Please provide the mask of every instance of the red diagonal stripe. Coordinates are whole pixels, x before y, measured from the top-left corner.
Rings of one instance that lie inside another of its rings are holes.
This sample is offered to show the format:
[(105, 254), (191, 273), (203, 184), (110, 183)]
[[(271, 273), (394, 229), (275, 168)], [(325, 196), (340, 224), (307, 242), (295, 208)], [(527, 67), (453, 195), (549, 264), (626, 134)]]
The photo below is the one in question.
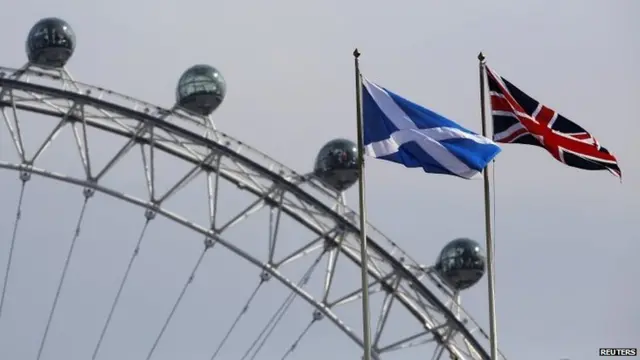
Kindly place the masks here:
[(540, 111), (536, 114), (535, 118), (540, 124), (545, 126), (549, 126), (549, 124), (555, 115), (557, 113), (551, 109), (545, 106), (541, 105), (540, 106)]
[(506, 99), (497, 95), (493, 95), (492, 97), (491, 95), (491, 102), (492, 110), (499, 111), (513, 112), (513, 110), (509, 103), (508, 103)]
[(525, 114), (524, 110), (507, 89), (496, 79), (491, 71), (487, 71), (488, 75), (494, 80), (500, 89), (510, 107), (512, 112), (516, 113), (517, 118), (526, 129), (532, 134), (543, 138), (545, 148), (557, 159), (560, 160), (559, 147), (564, 148), (579, 154), (603, 161), (612, 162), (616, 162), (615, 156), (599, 151), (598, 147), (573, 138), (562, 136), (553, 131), (545, 125), (540, 124), (535, 121), (529, 116), (522, 116), (517, 113)]

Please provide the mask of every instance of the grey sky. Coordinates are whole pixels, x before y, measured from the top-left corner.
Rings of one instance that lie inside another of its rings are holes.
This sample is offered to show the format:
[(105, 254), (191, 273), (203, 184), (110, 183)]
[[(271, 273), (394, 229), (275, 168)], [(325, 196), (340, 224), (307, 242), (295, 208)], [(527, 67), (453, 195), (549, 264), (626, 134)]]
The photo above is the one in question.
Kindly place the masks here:
[[(489, 65), (520, 88), (586, 128), (618, 157), (624, 175), (622, 185), (611, 175), (567, 168), (539, 148), (505, 145), (496, 165), (496, 255), (499, 346), (509, 359), (596, 359), (598, 347), (640, 346), (640, 323), (637, 256), (640, 170), (636, 103), (640, 90), (640, 47), (636, 17), (640, 4), (632, 0), (598, 1), (379, 1), (183, 1), (149, 0), (96, 2), (23, 0), (0, 12), (1, 66), (18, 67), (25, 63), (24, 40), (32, 24), (41, 17), (58, 16), (68, 21), (77, 33), (78, 46), (68, 68), (75, 78), (164, 106), (173, 104), (175, 83), (183, 70), (195, 63), (208, 63), (220, 69), (228, 84), (227, 98), (215, 115), (218, 128), (302, 173), (310, 169), (318, 149), (332, 137), (356, 138), (352, 50), (360, 47), (362, 72), (373, 81), (448, 116), (471, 129), (480, 130), (476, 53), (485, 51)], [(483, 239), (482, 183), (429, 175), (385, 162), (368, 161), (367, 174), (368, 219), (420, 262), (431, 264), (444, 243), (458, 236)], [(29, 186), (9, 302), (10, 314), (0, 321), (0, 359), (34, 359), (81, 202), (79, 190), (39, 179)], [(141, 211), (102, 196), (91, 205), (83, 232), (43, 359), (88, 359), (142, 223)], [(121, 300), (131, 302), (117, 315), (118, 329), (105, 341), (103, 359), (143, 359), (199, 253), (199, 237), (163, 219), (148, 235), (157, 241), (135, 267), (131, 289)], [(257, 281), (256, 271), (243, 262), (217, 253), (186, 298), (153, 359), (207, 359)], [(360, 352), (326, 320), (301, 343), (293, 358), (359, 358)], [(0, 264), (5, 262), (19, 187), (14, 173), (0, 172)], [(276, 297), (260, 297), (255, 317), (247, 319), (246, 339), (232, 339), (226, 357), (237, 360), (286, 295), (281, 288)], [(312, 310), (300, 301), (274, 337), (279, 346), (268, 347), (258, 358), (279, 358), (306, 324)], [(486, 279), (464, 294), (463, 305), (488, 329)], [(139, 160), (128, 163), (114, 180), (132, 188), (143, 184)], [(174, 204), (184, 215), (204, 221), (207, 208), (195, 201), (204, 191)], [(48, 159), (61, 171), (71, 167), (64, 153), (74, 151), (69, 137), (66, 145), (55, 149)], [(228, 213), (251, 199), (227, 185)], [(264, 225), (255, 224), (238, 231), (237, 239), (263, 235)], [(105, 137), (98, 140), (108, 157), (121, 142)], [(390, 359), (425, 358), (419, 350), (392, 354)], [(6, 134), (0, 134), (0, 159), (9, 151)], [(167, 162), (165, 173), (179, 168), (180, 164)], [(357, 192), (352, 188), (347, 197), (355, 205)], [(349, 316), (358, 326), (356, 306)], [(404, 317), (394, 326), (402, 331)]]

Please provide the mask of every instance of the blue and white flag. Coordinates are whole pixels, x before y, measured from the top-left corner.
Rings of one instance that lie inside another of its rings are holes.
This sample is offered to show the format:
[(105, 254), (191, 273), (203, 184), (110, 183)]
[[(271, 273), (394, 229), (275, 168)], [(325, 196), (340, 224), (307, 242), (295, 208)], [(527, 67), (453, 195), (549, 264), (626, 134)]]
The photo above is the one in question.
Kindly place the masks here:
[(434, 112), (397, 95), (363, 78), (362, 101), (365, 153), (370, 156), (402, 164), (408, 168), (421, 167), (427, 173), (447, 174), (469, 179), (478, 175), (501, 150), (499, 146), (488, 138), (481, 136)]

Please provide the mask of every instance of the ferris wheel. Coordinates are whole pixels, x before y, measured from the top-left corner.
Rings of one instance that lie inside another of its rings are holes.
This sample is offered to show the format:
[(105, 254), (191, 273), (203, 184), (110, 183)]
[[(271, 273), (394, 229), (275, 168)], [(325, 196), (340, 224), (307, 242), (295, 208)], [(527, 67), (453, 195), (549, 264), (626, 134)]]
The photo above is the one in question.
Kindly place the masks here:
[[(369, 224), (369, 264), (361, 264), (357, 214), (347, 206), (344, 192), (358, 180), (356, 145), (340, 138), (329, 142), (319, 151), (313, 171), (301, 174), (215, 128), (212, 115), (225, 98), (226, 84), (222, 74), (209, 65), (195, 65), (184, 72), (177, 84), (176, 104), (165, 108), (74, 80), (65, 67), (77, 44), (73, 29), (62, 19), (48, 18), (35, 23), (26, 40), (28, 63), (19, 69), (0, 67), (0, 176), (1, 192), (0, 255), (2, 286), (0, 301), (0, 358), (64, 359), (272, 359), (309, 358), (311, 353), (342, 358), (362, 355), (363, 338), (357, 309), (362, 292), (358, 274), (365, 265), (371, 279), (372, 353), (376, 359), (410, 358), (489, 359), (487, 335), (460, 304), (460, 292), (476, 284), (484, 274), (484, 258), (477, 242), (460, 238), (447, 243), (432, 265), (423, 265)], [(163, 288), (163, 296), (146, 297), (153, 287)]]

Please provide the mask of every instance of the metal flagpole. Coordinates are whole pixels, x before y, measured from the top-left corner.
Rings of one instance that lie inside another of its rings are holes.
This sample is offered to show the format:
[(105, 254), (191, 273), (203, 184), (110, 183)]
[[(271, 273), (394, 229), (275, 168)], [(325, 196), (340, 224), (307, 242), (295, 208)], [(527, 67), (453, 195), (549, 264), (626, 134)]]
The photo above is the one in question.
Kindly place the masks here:
[(359, 176), (359, 203), (361, 246), (361, 268), (362, 298), (363, 338), (364, 356), (363, 360), (372, 360), (371, 351), (370, 317), (369, 302), (368, 260), (366, 226), (365, 187), (364, 158), (363, 114), (362, 109), (362, 80), (359, 68), (359, 60), (360, 52), (356, 48), (353, 53), (355, 68), (356, 98), (357, 110), (356, 109), (357, 121), (357, 137)]
[[(495, 302), (495, 276), (494, 253), (494, 246), (492, 237), (491, 204), (489, 176), (488, 166), (483, 170), (484, 190), (485, 218), (487, 265), (488, 287), (489, 310), (490, 330), (489, 338), (490, 340), (490, 352), (492, 360), (498, 360), (498, 351), (496, 311)], [(485, 90), (485, 84), (486, 62), (484, 54), (481, 52), (478, 56), (479, 63), (480, 97), (481, 105), (482, 135), (488, 137), (486, 113)]]

